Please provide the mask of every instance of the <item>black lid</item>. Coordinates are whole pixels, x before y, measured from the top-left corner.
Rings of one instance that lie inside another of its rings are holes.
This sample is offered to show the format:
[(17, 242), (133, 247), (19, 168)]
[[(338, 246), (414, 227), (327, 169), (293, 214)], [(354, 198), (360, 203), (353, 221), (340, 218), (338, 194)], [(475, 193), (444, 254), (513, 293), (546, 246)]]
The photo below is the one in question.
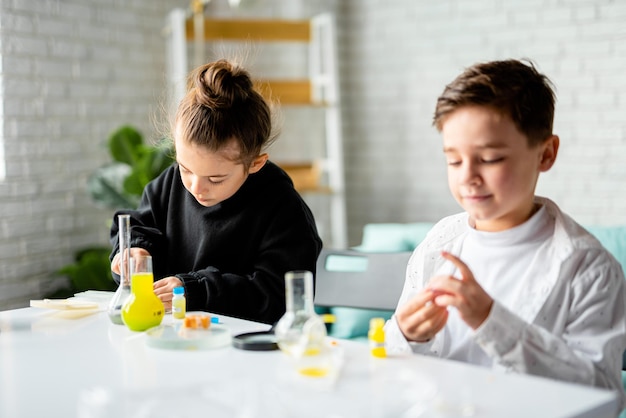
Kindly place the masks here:
[(254, 351), (269, 351), (278, 349), (276, 337), (273, 331), (264, 331), (258, 332), (245, 333), (234, 336), (232, 340), (232, 343), (235, 348)]

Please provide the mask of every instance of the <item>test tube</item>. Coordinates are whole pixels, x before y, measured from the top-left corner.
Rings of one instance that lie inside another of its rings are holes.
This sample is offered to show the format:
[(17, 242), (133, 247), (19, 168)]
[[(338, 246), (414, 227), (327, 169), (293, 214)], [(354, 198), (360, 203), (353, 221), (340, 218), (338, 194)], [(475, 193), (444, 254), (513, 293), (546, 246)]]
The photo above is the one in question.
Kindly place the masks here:
[(124, 325), (121, 315), (122, 308), (126, 300), (130, 295), (130, 256), (130, 215), (123, 214), (118, 216), (118, 236), (120, 259), (119, 272), (120, 270), (120, 282), (118, 288), (109, 304), (108, 313), (110, 320), (114, 323), (120, 325)]
[(126, 286), (130, 286), (130, 274), (129, 267), (130, 257), (129, 259), (130, 251), (130, 215), (126, 214), (118, 215), (118, 220), (119, 232), (118, 236), (119, 244), (119, 251), (121, 255), (120, 260), (120, 284), (124, 284)]

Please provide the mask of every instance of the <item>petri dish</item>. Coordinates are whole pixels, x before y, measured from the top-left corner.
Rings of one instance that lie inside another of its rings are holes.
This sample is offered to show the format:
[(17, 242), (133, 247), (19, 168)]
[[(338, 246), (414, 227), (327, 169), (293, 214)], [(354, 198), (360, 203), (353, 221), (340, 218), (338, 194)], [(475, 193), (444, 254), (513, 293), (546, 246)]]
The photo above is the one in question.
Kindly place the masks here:
[(204, 350), (225, 347), (231, 345), (231, 332), (229, 328), (224, 325), (218, 324), (213, 324), (207, 329), (192, 329), (184, 328), (180, 322), (175, 324), (167, 324), (154, 327), (146, 331), (146, 344), (151, 347), (166, 349), (183, 350)]

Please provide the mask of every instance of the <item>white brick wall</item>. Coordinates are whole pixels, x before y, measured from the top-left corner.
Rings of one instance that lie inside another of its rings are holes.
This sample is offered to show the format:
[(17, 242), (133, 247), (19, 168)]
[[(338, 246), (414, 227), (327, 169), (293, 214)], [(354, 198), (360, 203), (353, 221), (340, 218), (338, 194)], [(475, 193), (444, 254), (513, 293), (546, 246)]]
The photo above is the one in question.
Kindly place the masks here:
[[(626, 151), (626, 2), (607, 0), (396, 0), (384, 3), (378, 0), (308, 1), (254, 0), (239, 12), (227, 11), (226, 0), (212, 0), (211, 6), (216, 13), (297, 18), (326, 10), (336, 11), (339, 26), (350, 244), (359, 243), (364, 223), (433, 221), (459, 210), (447, 189), (440, 139), (431, 122), (435, 101), (445, 85), (465, 67), (481, 60), (529, 57), (555, 82), (558, 97), (555, 129), (563, 145), (556, 166), (540, 180), (539, 193), (550, 196), (579, 221), (589, 224), (626, 224), (626, 165), (622, 161)], [(107, 244), (109, 211), (96, 209), (84, 190), (85, 180), (93, 169), (109, 159), (103, 145), (110, 132), (124, 123), (132, 123), (152, 138), (154, 117), (163, 93), (165, 44), (160, 32), (166, 15), (173, 7), (187, 7), (189, 1), (149, 0), (112, 1), (108, 0), (0, 0), (0, 115), (0, 141), (6, 160), (6, 179), (0, 182), (0, 310), (23, 305), (53, 286), (51, 272), (71, 261), (74, 251), (95, 243)], [(310, 120), (294, 113), (286, 123), (286, 134), (278, 141), (285, 153), (301, 147), (293, 144), (300, 128), (310, 132)]]
[(154, 126), (151, 119), (157, 111), (164, 82), (164, 42), (160, 35), (165, 15), (173, 5), (167, 0), (112, 1), (108, 0), (40, 0), (34, 1), (0, 0), (1, 89), (3, 116), (0, 145), (6, 159), (6, 178), (0, 182), (0, 310), (26, 305), (29, 299), (40, 297), (63, 283), (52, 272), (72, 261), (75, 250), (91, 245), (108, 243), (107, 221), (112, 211), (96, 208), (85, 191), (85, 182), (91, 171), (110, 159), (104, 145), (110, 132), (127, 122), (139, 127), (148, 139), (153, 139)]
[(343, 87), (345, 109), (348, 204), (351, 244), (360, 242), (362, 225), (369, 222), (388, 222), (433, 221), (460, 210), (448, 193), (439, 135), (430, 124), (436, 99), (446, 85), (465, 67), (481, 60), (530, 57), (555, 83), (558, 97), (554, 131), (561, 136), (561, 151), (555, 167), (540, 179), (538, 193), (551, 197), (580, 222), (587, 224), (626, 224), (626, 165), (623, 161), (626, 150), (626, 2), (603, 0), (558, 1), (554, 0), (513, 1), (407, 0), (382, 3), (374, 0), (347, 1), (342, 15)]

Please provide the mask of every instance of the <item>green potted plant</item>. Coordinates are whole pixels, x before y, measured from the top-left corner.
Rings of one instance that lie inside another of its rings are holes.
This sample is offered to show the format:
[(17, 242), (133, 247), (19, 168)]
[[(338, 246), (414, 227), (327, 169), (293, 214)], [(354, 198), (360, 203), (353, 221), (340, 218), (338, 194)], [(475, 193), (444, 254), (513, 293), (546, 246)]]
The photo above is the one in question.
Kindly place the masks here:
[[(126, 124), (113, 132), (108, 139), (107, 146), (113, 161), (95, 170), (87, 181), (87, 189), (94, 202), (100, 206), (115, 210), (137, 208), (144, 186), (168, 167), (173, 161), (172, 147), (160, 144), (155, 146), (146, 145), (139, 130)], [(70, 278), (70, 287), (59, 291), (49, 297), (66, 297), (85, 290), (115, 290), (116, 286), (111, 274), (109, 258), (111, 247), (96, 246), (79, 250), (75, 256), (75, 262), (62, 267), (57, 273)]]
[(112, 209), (119, 209), (136, 208), (143, 190), (147, 183), (156, 177), (172, 163), (172, 149), (168, 146), (150, 146), (145, 144), (139, 131), (128, 125), (120, 128), (111, 134), (108, 141), (108, 148), (113, 160), (113, 162), (97, 169), (88, 179), (87, 188), (94, 201), (103, 206)]

